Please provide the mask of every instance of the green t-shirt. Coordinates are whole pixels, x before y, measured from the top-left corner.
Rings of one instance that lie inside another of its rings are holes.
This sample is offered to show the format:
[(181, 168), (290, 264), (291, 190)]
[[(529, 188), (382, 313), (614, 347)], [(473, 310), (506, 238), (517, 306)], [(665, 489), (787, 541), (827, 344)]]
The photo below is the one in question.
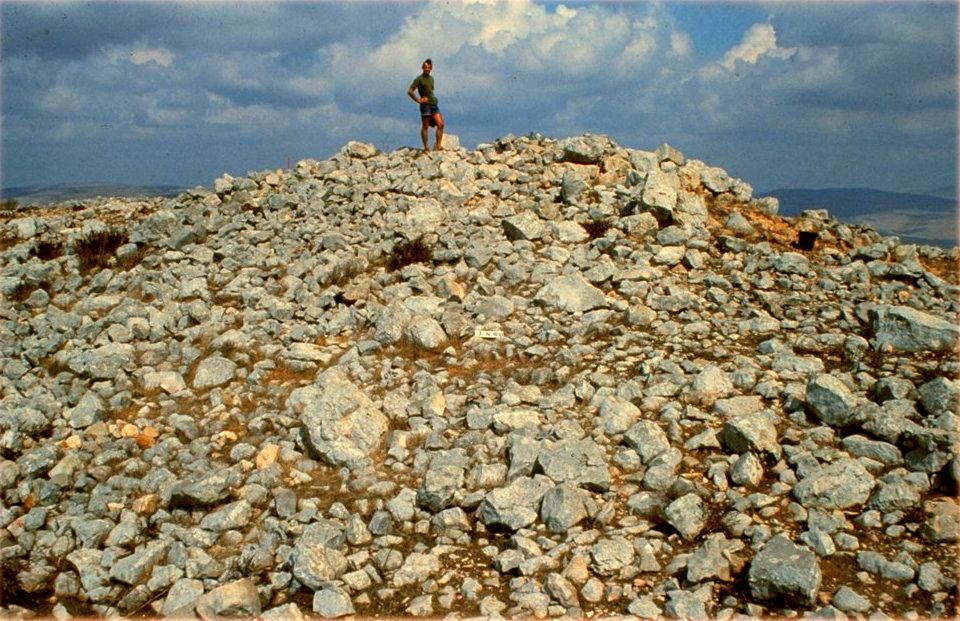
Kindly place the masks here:
[(434, 79), (431, 75), (421, 74), (411, 83), (411, 88), (416, 88), (420, 97), (428, 97), (428, 102), (427, 103), (435, 105), (437, 104), (437, 99), (434, 94)]

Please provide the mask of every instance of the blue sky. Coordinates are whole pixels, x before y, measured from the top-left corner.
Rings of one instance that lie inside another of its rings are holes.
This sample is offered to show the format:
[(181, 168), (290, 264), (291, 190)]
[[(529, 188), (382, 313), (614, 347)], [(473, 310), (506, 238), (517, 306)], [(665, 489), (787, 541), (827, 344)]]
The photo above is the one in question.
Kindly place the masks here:
[(216, 176), (282, 167), (288, 159), (327, 158), (349, 140), (372, 142), (384, 150), (419, 145), (417, 108), (404, 94), (425, 56), (433, 57), (438, 98), (449, 128), (468, 148), (510, 133), (563, 137), (587, 132), (606, 133), (623, 146), (651, 150), (666, 141), (690, 156), (721, 167), (763, 190), (785, 187), (866, 187), (914, 192), (955, 184), (957, 172), (957, 4), (953, 2), (767, 2), (763, 3), (458, 1), (412, 2), (21, 2), (1, 0), (2, 141), (0, 168), (3, 186), (92, 181), (139, 184), (211, 185)]

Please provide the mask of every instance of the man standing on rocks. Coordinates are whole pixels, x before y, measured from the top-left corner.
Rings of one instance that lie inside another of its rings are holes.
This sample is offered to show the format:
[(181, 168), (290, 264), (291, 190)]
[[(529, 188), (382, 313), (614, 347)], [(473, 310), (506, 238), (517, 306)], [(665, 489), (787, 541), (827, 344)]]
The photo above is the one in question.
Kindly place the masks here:
[(438, 102), (434, 92), (434, 79), (431, 74), (432, 70), (432, 60), (428, 58), (423, 62), (422, 73), (414, 79), (408, 90), (408, 96), (420, 105), (421, 124), (421, 137), (425, 153), (429, 150), (428, 141), (429, 126), (435, 126), (435, 151), (442, 151), (442, 144), (444, 125), (443, 119), (438, 106)]

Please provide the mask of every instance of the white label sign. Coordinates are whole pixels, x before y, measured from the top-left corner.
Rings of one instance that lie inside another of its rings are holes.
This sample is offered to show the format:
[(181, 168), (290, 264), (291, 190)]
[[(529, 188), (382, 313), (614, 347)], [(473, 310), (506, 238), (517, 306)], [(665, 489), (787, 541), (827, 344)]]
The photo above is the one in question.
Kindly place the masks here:
[(503, 332), (500, 330), (491, 330), (475, 329), (475, 337), (481, 338), (494, 339), (498, 339), (503, 337)]

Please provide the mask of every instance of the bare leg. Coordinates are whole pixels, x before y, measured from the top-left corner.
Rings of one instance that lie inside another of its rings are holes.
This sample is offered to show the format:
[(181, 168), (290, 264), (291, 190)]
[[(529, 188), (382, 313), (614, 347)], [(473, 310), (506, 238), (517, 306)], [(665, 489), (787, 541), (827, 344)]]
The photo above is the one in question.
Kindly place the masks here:
[(438, 113), (433, 116), (436, 126), (435, 149), (437, 151), (442, 150), (442, 143), (444, 131), (444, 124), (443, 120), (442, 115)]
[(426, 116), (422, 116), (421, 138), (422, 142), (424, 151), (429, 151), (429, 121), (430, 117)]

